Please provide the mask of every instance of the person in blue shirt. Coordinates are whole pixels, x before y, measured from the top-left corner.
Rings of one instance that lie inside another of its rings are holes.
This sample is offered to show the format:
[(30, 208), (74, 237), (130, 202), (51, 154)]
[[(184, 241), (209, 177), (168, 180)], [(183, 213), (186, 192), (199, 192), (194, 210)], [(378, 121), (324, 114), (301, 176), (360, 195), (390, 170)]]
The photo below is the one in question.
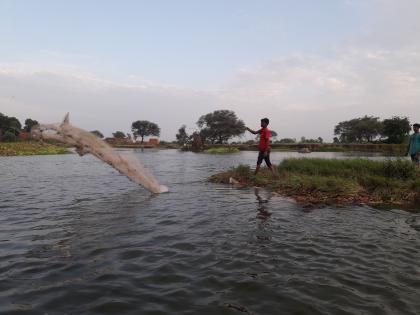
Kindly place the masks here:
[(417, 123), (413, 125), (413, 129), (414, 133), (410, 136), (410, 140), (406, 156), (408, 153), (411, 157), (412, 162), (418, 165), (420, 165), (420, 131), (419, 133), (420, 128), (420, 124)]

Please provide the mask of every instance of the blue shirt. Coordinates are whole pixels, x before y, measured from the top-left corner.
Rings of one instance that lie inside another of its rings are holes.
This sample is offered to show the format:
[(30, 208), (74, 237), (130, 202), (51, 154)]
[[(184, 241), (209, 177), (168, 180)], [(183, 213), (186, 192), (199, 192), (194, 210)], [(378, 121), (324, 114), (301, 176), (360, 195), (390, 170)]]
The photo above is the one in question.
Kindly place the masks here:
[(414, 133), (414, 134), (410, 136), (410, 145), (409, 154), (412, 155), (417, 154), (420, 150), (420, 133)]

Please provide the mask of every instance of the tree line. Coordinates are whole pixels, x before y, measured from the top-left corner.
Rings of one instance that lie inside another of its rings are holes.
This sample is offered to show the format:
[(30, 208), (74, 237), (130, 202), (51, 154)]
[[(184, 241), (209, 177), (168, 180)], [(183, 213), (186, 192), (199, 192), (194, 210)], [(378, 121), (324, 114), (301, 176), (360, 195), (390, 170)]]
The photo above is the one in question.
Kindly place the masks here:
[[(26, 119), (23, 126), (20, 122), (16, 117), (10, 117), (0, 112), (0, 141), (13, 142), (18, 140), (20, 132), (30, 132), (33, 127), (39, 124), (38, 121), (30, 118)], [(132, 123), (131, 128), (133, 135), (134, 139), (141, 138), (142, 144), (145, 136), (160, 136), (160, 130), (159, 126), (155, 123), (144, 120), (137, 120)], [(119, 139), (127, 138), (131, 140), (131, 134), (120, 131), (113, 132), (113, 137)], [(103, 133), (98, 130), (89, 131), (100, 138), (104, 138)]]
[(140, 137), (142, 143), (144, 142), (144, 138), (148, 136), (154, 136), (159, 137), (161, 129), (160, 128), (156, 123), (145, 120), (138, 120), (133, 122), (132, 122), (131, 126), (132, 136), (131, 135), (130, 133), (125, 134), (125, 133), (121, 131), (117, 131), (112, 134), (115, 139), (125, 139), (132, 140), (132, 137), (136, 140)]
[(409, 119), (406, 117), (395, 116), (387, 119), (381, 120), (377, 117), (371, 116), (364, 116), (362, 117), (340, 122), (334, 127), (334, 143), (379, 143), (400, 144), (405, 142), (408, 138), (411, 127)]
[(0, 114), (0, 140), (5, 141), (12, 142), (17, 140), (21, 131), (30, 132), (32, 127), (39, 123), (37, 121), (30, 118), (26, 119), (23, 127), (19, 120), (15, 117), (10, 117), (1, 113)]
[[(387, 119), (381, 120), (377, 117), (371, 116), (365, 116), (340, 122), (334, 127), (334, 143), (381, 143), (400, 144), (405, 142), (408, 138), (411, 127), (409, 118), (396, 116)], [(196, 123), (198, 129), (191, 134), (187, 134), (186, 125), (182, 125), (178, 130), (176, 137), (176, 142), (182, 146), (195, 144), (197, 146), (202, 146), (205, 144), (222, 144), (226, 143), (231, 139), (242, 135), (245, 131), (245, 125), (243, 121), (238, 118), (234, 111), (228, 110), (217, 110), (200, 116)], [(27, 117), (23, 126), (16, 117), (8, 117), (0, 112), (0, 140), (5, 141), (17, 141), (20, 131), (30, 132), (31, 128), (39, 123), (35, 120)], [(140, 138), (142, 144), (146, 136), (154, 136), (159, 137), (161, 129), (156, 123), (145, 120), (139, 120), (132, 122), (131, 127), (132, 135), (121, 131), (117, 131), (113, 133), (113, 138), (120, 139), (136, 140)], [(274, 143), (282, 143), (286, 144), (301, 143), (323, 143), (323, 139), (319, 137), (316, 139), (309, 139), (302, 137), (299, 142), (293, 138), (284, 138), (277, 140), (277, 133), (271, 129), (271, 136)], [(99, 130), (93, 130), (92, 133), (101, 138), (105, 137)], [(247, 142), (253, 143), (254, 139)]]
[[(196, 123), (198, 130), (189, 135), (186, 131), (186, 125), (182, 125), (179, 129), (176, 138), (177, 143), (182, 146), (189, 145), (193, 146), (193, 149), (199, 149), (198, 146), (206, 144), (222, 144), (226, 143), (231, 139), (242, 135), (246, 131), (244, 122), (238, 118), (234, 112), (230, 110), (217, 110), (215, 111), (201, 116)], [(297, 139), (287, 138), (276, 140), (278, 135), (276, 131), (270, 129), (270, 133), (273, 143), (283, 143), (287, 144), (294, 143), (298, 143)], [(299, 143), (323, 143), (323, 139), (319, 137), (316, 139), (307, 139), (303, 136)], [(255, 139), (244, 142), (247, 144), (252, 144), (258, 141), (259, 135), (257, 135)]]

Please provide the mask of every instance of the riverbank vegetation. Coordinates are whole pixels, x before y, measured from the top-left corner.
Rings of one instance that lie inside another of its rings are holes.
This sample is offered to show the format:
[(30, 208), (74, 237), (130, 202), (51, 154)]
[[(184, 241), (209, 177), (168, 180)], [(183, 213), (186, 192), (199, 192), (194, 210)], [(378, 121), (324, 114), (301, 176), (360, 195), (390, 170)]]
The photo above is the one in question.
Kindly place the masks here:
[(210, 181), (216, 183), (231, 183), (233, 178), (236, 185), (246, 187), (264, 187), (285, 196), (293, 198), (300, 203), (317, 205), (321, 204), (346, 205), (351, 204), (386, 205), (394, 205), (402, 208), (417, 209), (413, 211), (420, 211), (420, 169), (408, 161), (398, 160), (389, 160), (377, 161), (365, 159), (315, 159), (301, 158), (299, 159), (287, 159), (280, 163), (277, 168), (278, 175), (274, 176), (265, 168), (255, 176), (249, 166), (241, 165), (233, 169), (211, 176)]
[(208, 149), (204, 151), (205, 153), (216, 154), (222, 154), (233, 153), (237, 153), (241, 151), (238, 148), (229, 146), (230, 147), (215, 147)]
[(0, 156), (15, 156), (36, 155), (40, 155), (63, 154), (70, 153), (70, 151), (65, 147), (52, 144), (36, 142), (30, 142), (22, 141), (20, 142), (0, 142)]

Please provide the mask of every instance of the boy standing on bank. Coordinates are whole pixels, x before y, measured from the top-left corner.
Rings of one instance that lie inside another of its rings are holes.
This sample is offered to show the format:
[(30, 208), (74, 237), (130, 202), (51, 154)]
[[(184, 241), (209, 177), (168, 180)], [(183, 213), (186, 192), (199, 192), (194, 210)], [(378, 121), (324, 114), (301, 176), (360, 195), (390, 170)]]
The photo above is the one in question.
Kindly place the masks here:
[(420, 124), (417, 123), (413, 125), (413, 129), (414, 133), (410, 136), (410, 140), (406, 155), (409, 154), (411, 158), (412, 162), (419, 166), (420, 160), (420, 131), (419, 133), (420, 128)]
[(268, 118), (264, 118), (262, 119), (261, 120), (261, 127), (262, 128), (257, 131), (251, 130), (250, 128), (246, 127), (247, 130), (253, 134), (259, 134), (260, 136), (259, 142), (258, 145), (259, 152), (256, 169), (255, 170), (255, 174), (257, 174), (259, 170), (263, 160), (265, 161), (267, 166), (273, 174), (273, 169), (272, 165), (270, 161), (270, 150), (269, 146), (270, 136), (270, 132), (268, 128), (267, 127), (269, 123), (269, 119)]

